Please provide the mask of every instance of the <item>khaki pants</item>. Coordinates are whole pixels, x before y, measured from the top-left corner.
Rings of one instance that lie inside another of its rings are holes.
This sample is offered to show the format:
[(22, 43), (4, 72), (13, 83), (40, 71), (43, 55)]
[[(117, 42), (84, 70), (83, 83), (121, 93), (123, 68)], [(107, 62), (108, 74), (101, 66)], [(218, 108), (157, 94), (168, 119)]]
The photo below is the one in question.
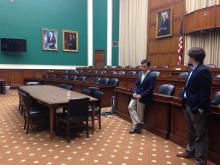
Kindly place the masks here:
[(130, 102), (128, 108), (130, 115), (130, 116), (132, 120), (132, 121), (134, 128), (136, 124), (140, 123), (144, 124), (144, 116), (145, 104), (142, 103), (138, 100), (133, 98)]

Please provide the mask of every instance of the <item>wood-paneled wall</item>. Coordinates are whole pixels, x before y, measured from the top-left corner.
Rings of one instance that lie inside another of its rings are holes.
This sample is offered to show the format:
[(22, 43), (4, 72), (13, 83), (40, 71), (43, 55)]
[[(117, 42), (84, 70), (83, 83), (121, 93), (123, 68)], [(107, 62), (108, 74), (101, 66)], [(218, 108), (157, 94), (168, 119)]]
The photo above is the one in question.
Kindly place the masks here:
[(0, 79), (2, 79), (6, 80), (6, 84), (11, 86), (15, 86), (23, 84), (23, 79), (26, 78), (31, 78), (29, 77), (36, 78), (41, 78), (43, 74), (48, 72), (48, 70), (40, 70), (24, 69), (4, 69), (0, 70)]
[[(148, 45), (147, 58), (150, 59), (153, 65), (175, 65), (177, 64), (178, 52), (177, 54), (178, 49), (179, 39), (179, 34), (181, 18), (183, 18), (185, 13), (185, 0), (149, 0), (149, 10), (148, 23), (149, 27), (148, 34)], [(172, 10), (172, 35), (173, 36), (164, 38), (156, 39), (156, 13), (160, 11), (169, 8), (173, 9)]]

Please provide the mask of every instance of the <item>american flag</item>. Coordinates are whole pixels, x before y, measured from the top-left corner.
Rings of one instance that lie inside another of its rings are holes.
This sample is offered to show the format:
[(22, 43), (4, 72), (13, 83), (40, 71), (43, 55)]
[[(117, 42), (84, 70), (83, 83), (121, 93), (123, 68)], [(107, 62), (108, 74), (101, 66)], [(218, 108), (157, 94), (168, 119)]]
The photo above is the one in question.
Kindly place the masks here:
[(183, 48), (183, 31), (182, 26), (182, 22), (181, 20), (180, 30), (179, 39), (179, 43), (178, 56), (178, 60), (177, 64), (180, 65), (182, 64)]

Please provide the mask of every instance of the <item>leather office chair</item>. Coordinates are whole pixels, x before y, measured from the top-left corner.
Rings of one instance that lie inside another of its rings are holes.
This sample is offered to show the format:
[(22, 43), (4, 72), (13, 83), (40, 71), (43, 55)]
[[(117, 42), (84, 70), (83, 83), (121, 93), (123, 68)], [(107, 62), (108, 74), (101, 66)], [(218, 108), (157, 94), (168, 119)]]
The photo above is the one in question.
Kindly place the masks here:
[[(61, 113), (63, 114), (56, 115), (56, 130), (58, 130), (58, 128), (64, 129), (66, 131), (67, 137), (67, 141), (69, 144), (70, 140), (70, 132), (71, 128), (84, 126), (84, 128), (86, 131), (86, 135), (87, 139), (89, 137), (88, 122), (88, 112), (89, 102), (89, 98), (82, 98), (84, 99), (79, 99), (69, 100), (68, 107), (66, 113)], [(86, 124), (83, 123), (86, 122)]]
[(53, 80), (57, 78), (58, 77), (54, 74), (49, 74), (47, 78)]
[(99, 84), (106, 85), (108, 84), (109, 78), (101, 78), (99, 82)]
[(70, 80), (76, 80), (77, 78), (77, 76), (74, 76), (72, 75), (67, 78)]
[(129, 71), (128, 70), (127, 75), (135, 75), (136, 73), (136, 71)]
[(93, 74), (97, 74), (98, 71), (96, 70), (91, 70), (90, 73)]
[(60, 80), (68, 80), (68, 75), (61, 75), (60, 78)]
[(158, 71), (152, 71), (151, 74), (156, 77), (158, 77), (160, 74), (160, 72)]
[(183, 72), (179, 73), (179, 78), (187, 78), (188, 74), (188, 72)]
[(78, 76), (76, 80), (81, 81), (85, 81), (86, 79), (86, 77), (84, 76)]
[(214, 105), (219, 105), (220, 103), (220, 91), (217, 91), (215, 94), (214, 98), (211, 100), (211, 104)]
[(125, 71), (118, 71), (118, 73), (117, 71), (118, 75), (125, 75)]
[(103, 70), (99, 70), (98, 72), (97, 70), (97, 74), (104, 74), (104, 71)]
[(83, 88), (81, 92), (86, 95), (91, 96), (91, 89), (87, 88)]
[(112, 74), (117, 75), (119, 73), (116, 71), (109, 71), (109, 74)]
[(97, 83), (95, 84), (99, 83), (99, 82), (101, 78), (99, 77), (95, 77), (94, 79), (93, 77), (93, 81), (92, 79), (93, 83)]
[(114, 86), (114, 87), (118, 85), (119, 81), (117, 78), (113, 78), (109, 79), (109, 80), (107, 85)]
[(101, 90), (97, 87), (89, 87), (87, 88), (91, 91), (91, 95), (93, 95), (94, 92), (98, 90)]
[(59, 87), (64, 88), (62, 89), (72, 90), (72, 85), (61, 83), (63, 84), (59, 84)]
[(175, 86), (170, 84), (162, 84), (161, 86), (160, 84), (159, 91), (157, 91), (161, 94), (167, 95), (171, 96), (174, 95), (175, 90)]
[(209, 68), (216, 68), (216, 65), (214, 64), (207, 64), (206, 66)]
[(40, 82), (34, 81), (30, 81), (28, 82), (24, 85), (29, 85), (27, 86), (34, 85), (40, 85)]
[(218, 74), (214, 77), (217, 79), (220, 79), (220, 74)]

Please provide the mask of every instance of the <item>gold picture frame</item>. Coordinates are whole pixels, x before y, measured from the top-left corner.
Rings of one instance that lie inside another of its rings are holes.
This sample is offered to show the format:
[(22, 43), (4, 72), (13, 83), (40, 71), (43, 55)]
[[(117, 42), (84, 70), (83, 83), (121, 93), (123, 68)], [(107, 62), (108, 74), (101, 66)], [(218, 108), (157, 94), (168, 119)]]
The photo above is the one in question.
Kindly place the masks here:
[(165, 9), (157, 12), (156, 17), (156, 38), (161, 38), (168, 37), (172, 36), (172, 10), (170, 7), (169, 9)]
[(64, 51), (73, 52), (77, 52), (79, 51), (78, 46), (78, 32), (70, 30), (63, 30), (63, 49)]
[(50, 50), (57, 51), (58, 49), (58, 31), (54, 29), (52, 29), (42, 28), (42, 49), (45, 50)]

